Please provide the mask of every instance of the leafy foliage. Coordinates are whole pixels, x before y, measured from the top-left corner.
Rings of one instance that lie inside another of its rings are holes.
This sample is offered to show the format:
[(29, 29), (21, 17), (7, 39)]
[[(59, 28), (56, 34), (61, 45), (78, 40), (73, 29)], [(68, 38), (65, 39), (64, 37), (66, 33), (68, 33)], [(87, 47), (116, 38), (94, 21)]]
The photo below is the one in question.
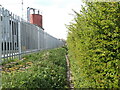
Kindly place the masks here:
[(67, 83), (66, 76), (67, 78), (66, 71), (66, 62), (65, 58), (66, 50), (63, 48), (56, 48), (58, 49), (51, 50), (41, 51), (43, 52), (28, 55), (23, 57), (23, 60), (14, 62), (14, 63), (12, 62), (8, 64), (4, 64), (2, 74), (2, 88), (18, 88), (22, 89), (22, 88), (26, 89), (35, 88), (52, 88), (50, 89), (57, 88), (67, 88)]
[(118, 82), (120, 77), (119, 71), (120, 69), (119, 65), (120, 55), (120, 3), (119, 5), (120, 2), (91, 2), (85, 2), (86, 6), (82, 7), (82, 9), (80, 13), (75, 12), (76, 14), (75, 22), (67, 26), (68, 30), (69, 30), (68, 35), (67, 41), (69, 53), (70, 60), (71, 64), (71, 68), (73, 73), (74, 80), (74, 84), (75, 88), (119, 88)]

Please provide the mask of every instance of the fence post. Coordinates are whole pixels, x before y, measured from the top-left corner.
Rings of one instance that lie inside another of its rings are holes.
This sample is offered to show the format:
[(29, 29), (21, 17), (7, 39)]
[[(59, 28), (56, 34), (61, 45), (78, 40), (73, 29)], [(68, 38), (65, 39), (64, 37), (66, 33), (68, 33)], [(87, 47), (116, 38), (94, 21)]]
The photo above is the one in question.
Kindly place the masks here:
[[(2, 45), (2, 27), (1, 18), (1, 14), (2, 10), (1, 9), (1, 5), (0, 7), (0, 64), (2, 63), (2, 47), (1, 49)], [(0, 90), (2, 86), (2, 78), (0, 78)], [(2, 69), (2, 67), (0, 66), (0, 72)], [(0, 73), (0, 77), (2, 77), (2, 73)]]
[(38, 34), (38, 50), (40, 50), (40, 32), (38, 27), (37, 26)]
[(20, 18), (19, 16), (18, 27), (18, 45), (19, 55), (19, 59), (21, 59), (21, 53), (22, 55), (21, 50), (21, 26), (20, 22)]
[(1, 49), (2, 45), (2, 27), (1, 16), (2, 10), (1, 9), (1, 5), (0, 8), (0, 64), (2, 61), (2, 47)]

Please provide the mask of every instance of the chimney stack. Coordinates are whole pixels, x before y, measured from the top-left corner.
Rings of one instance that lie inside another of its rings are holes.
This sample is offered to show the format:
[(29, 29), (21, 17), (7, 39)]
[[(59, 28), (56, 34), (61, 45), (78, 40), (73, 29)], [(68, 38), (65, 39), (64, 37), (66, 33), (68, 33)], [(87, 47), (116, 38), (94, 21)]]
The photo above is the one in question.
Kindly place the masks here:
[[(31, 22), (29, 23), (34, 24), (42, 28), (43, 28), (42, 21), (42, 15), (41, 15), (39, 10), (33, 8), (29, 8), (28, 6), (27, 11), (27, 16), (28, 22)], [(31, 9), (33, 12), (34, 13), (31, 13)]]

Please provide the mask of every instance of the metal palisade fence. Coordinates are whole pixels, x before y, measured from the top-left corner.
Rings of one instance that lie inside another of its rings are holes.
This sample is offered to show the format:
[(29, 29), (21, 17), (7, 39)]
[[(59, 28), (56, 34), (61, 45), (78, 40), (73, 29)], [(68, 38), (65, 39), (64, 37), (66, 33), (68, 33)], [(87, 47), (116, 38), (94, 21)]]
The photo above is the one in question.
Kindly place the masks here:
[(17, 57), (21, 58), (22, 55), (27, 53), (40, 51), (40, 50), (56, 48), (64, 45), (64, 43), (63, 41), (56, 38), (43, 31), (43, 29), (42, 28), (30, 23), (23, 20), (18, 16), (14, 15), (13, 13), (2, 7), (0, 7), (0, 60), (6, 60), (13, 59)]

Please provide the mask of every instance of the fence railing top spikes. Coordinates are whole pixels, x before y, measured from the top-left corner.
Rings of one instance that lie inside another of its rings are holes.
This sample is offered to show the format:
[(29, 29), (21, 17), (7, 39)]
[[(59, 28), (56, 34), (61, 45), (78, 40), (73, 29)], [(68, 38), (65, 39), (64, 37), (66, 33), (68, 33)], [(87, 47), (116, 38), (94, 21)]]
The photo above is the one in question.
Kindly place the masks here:
[(63, 43), (58, 39), (50, 35), (46, 32), (43, 31), (42, 28), (39, 27), (29, 23), (24, 20), (18, 16), (14, 14), (6, 9), (2, 7), (0, 7), (0, 16), (1, 14), (0, 18), (0, 20), (2, 16), (3, 20), (4, 21), (0, 22), (0, 38), (3, 38), (1, 39), (0, 40), (0, 44), (2, 48), (0, 48), (0, 53), (1, 51), (2, 55), (0, 55), (0, 59), (2, 56), (2, 60), (14, 59), (15, 58), (19, 56), (20, 59), (21, 57), (21, 55), (32, 52), (37, 52), (37, 51), (46, 49), (55, 48), (59, 46), (61, 46), (65, 43)]

